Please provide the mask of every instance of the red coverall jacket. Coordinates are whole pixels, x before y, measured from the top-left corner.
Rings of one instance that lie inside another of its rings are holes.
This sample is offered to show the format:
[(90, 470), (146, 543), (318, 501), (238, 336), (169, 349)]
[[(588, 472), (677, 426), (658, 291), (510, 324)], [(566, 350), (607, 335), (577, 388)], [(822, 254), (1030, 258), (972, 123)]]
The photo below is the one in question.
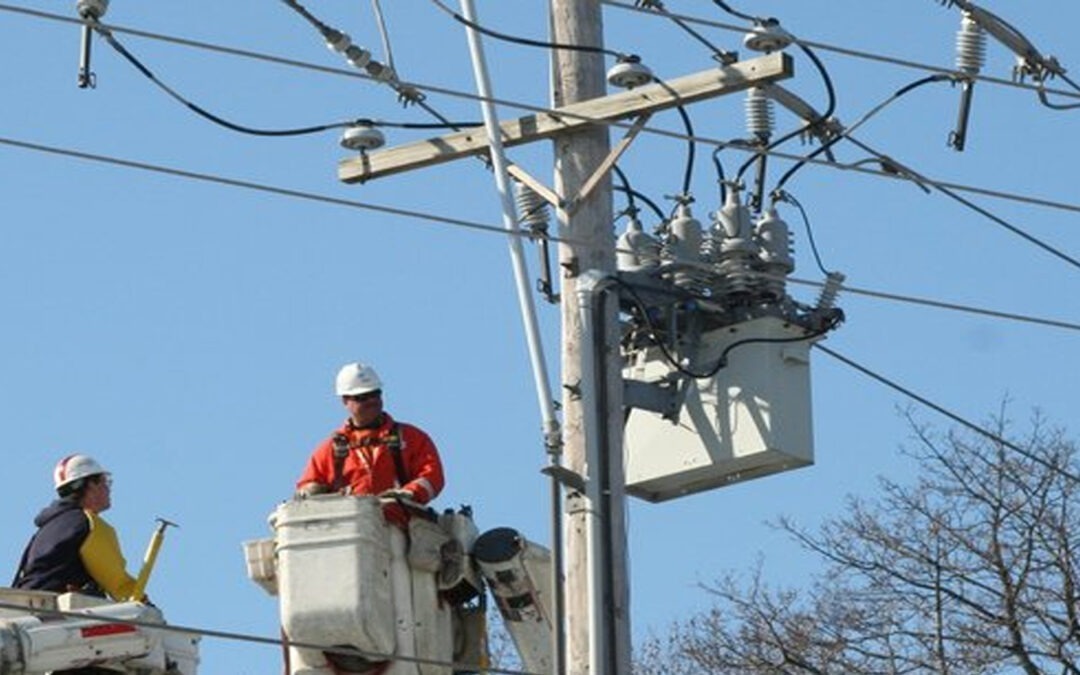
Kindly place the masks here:
[(405, 475), (405, 482), (399, 486), (394, 460), (388, 445), (388, 439), (393, 433), (395, 422), (389, 414), (383, 413), (383, 421), (377, 428), (365, 429), (356, 428), (350, 419), (314, 450), (302, 475), (297, 484), (298, 488), (308, 483), (315, 482), (329, 486), (333, 485), (335, 473), (333, 450), (333, 437), (341, 433), (348, 439), (349, 451), (342, 470), (344, 483), (355, 495), (377, 495), (386, 490), (400, 488), (410, 493), (415, 501), (424, 504), (436, 497), (444, 486), (444, 475), (438, 451), (429, 436), (417, 427), (404, 423), (397, 423), (401, 441), (401, 454)]

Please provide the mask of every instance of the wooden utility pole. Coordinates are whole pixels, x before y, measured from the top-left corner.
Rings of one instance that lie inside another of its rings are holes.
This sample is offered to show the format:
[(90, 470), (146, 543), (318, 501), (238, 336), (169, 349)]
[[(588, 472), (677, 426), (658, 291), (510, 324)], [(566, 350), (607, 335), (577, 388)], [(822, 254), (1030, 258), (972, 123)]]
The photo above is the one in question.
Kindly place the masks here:
[[(583, 344), (578, 285), (579, 276), (588, 270), (615, 273), (615, 249), (611, 181), (606, 172), (599, 186), (570, 212), (563, 208), (558, 209), (559, 235), (576, 243), (560, 245), (559, 257), (562, 274), (562, 361), (564, 453), (565, 467), (591, 481), (602, 480), (597, 467), (586, 467), (586, 436), (596, 432), (585, 427), (588, 420), (614, 431), (617, 438), (609, 438), (609, 447), (621, 448), (621, 375), (615, 351), (604, 352), (609, 382), (592, 382), (596, 390), (604, 389), (608, 409), (599, 416), (588, 416), (585, 406), (596, 404), (581, 397), (584, 379), (594, 377), (594, 372), (584, 372), (585, 351), (595, 348), (593, 344)], [(589, 603), (597, 589), (590, 588), (589, 566), (602, 551), (589, 551), (589, 528), (601, 526), (621, 543), (627, 541), (622, 508), (606, 510), (613, 518), (604, 524), (599, 504), (589, 502), (580, 492), (568, 494), (565, 512), (566, 672), (570, 675), (629, 675), (629, 613), (625, 550), (608, 558), (610, 579), (600, 607), (590, 611)], [(610, 147), (607, 127), (596, 125), (559, 136), (554, 140), (555, 192), (564, 199), (577, 195), (608, 155)], [(553, 51), (552, 104), (557, 107), (603, 96), (606, 92), (603, 54), (563, 49)], [(604, 45), (600, 0), (551, 0), (554, 43), (598, 47)], [(607, 303), (604, 335), (617, 335), (616, 303)], [(590, 617), (599, 608), (602, 626), (591, 626)], [(589, 655), (593, 640), (607, 653)], [(623, 478), (614, 477), (620, 493)], [(590, 664), (597, 666), (598, 672), (590, 672)], [(600, 627), (605, 635), (595, 634)]]
[[(629, 675), (631, 650), (623, 453), (623, 385), (618, 347), (619, 331), (616, 294), (611, 288), (616, 269), (610, 168), (639, 132), (650, 114), (789, 78), (793, 73), (790, 56), (774, 53), (605, 96), (606, 73), (603, 53), (562, 48), (552, 50), (552, 110), (499, 123), (503, 148), (551, 138), (555, 157), (554, 189), (549, 189), (521, 168), (510, 163), (506, 171), (558, 208), (560, 246), (562, 339), (563, 465), (548, 467), (566, 494), (563, 504), (564, 631), (558, 630), (555, 675)], [(490, 140), (483, 128), (470, 128), (439, 137), (343, 158), (337, 171), (341, 181), (352, 184), (490, 152)], [(602, 48), (601, 0), (550, 0), (554, 43)], [(612, 152), (608, 124), (635, 120)]]

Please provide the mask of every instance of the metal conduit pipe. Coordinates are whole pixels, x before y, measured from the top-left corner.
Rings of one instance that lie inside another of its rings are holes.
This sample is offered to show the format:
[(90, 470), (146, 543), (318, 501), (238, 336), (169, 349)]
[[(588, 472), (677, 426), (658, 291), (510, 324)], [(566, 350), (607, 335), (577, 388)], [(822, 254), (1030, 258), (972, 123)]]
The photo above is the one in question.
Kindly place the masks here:
[[(556, 414), (544, 355), (520, 236), (509, 236), (508, 241), (516, 286), (540, 410), (545, 444), (553, 465), (558, 466), (562, 446), (560, 425)], [(502, 203), (504, 227), (513, 234), (519, 232), (515, 203), (511, 192), (506, 158), (502, 144), (499, 125), (494, 106), (488, 70), (479, 33), (468, 25), (466, 29), (477, 88), (480, 96), (485, 128), (489, 140), (496, 187)], [(553, 580), (555, 615), (553, 619), (553, 654), (558, 665), (555, 672), (560, 675), (565, 671), (564, 652), (565, 608), (562, 579), (563, 557), (561, 527), (561, 492), (557, 478), (552, 476), (552, 505), (553, 515), (552, 532)], [(473, 0), (461, 0), (462, 15), (472, 24), (477, 24)]]
[(589, 569), (590, 674), (619, 675), (618, 640), (614, 623), (606, 613), (622, 604), (612, 570), (616, 557), (623, 553), (614, 549), (613, 508), (622, 508), (621, 487), (612, 484), (611, 450), (612, 442), (607, 421), (608, 397), (606, 343), (606, 295), (616, 282), (608, 275), (592, 269), (579, 276), (577, 288), (582, 328), (582, 396), (586, 404), (583, 411), (586, 434), (586, 457), (587, 469), (586, 486)]

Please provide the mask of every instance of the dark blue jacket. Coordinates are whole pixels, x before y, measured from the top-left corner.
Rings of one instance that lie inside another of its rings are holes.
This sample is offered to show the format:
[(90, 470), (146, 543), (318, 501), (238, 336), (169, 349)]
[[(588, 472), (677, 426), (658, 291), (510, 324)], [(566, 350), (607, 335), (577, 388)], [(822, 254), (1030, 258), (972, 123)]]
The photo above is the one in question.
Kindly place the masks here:
[(86, 514), (75, 500), (62, 498), (55, 501), (39, 513), (33, 522), (39, 529), (30, 541), (25, 551), (13, 584), (18, 588), (65, 592), (74, 590), (99, 595), (104, 595), (86, 569), (80, 555), (80, 548), (90, 533), (90, 524)]

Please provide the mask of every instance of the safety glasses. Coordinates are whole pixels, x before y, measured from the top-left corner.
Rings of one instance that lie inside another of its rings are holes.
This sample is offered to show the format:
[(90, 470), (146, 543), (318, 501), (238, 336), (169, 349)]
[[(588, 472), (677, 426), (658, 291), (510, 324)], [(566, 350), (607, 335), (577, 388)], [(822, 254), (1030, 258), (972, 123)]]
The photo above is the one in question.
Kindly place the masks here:
[(376, 399), (381, 397), (381, 390), (374, 390), (374, 391), (353, 395), (348, 395), (343, 398), (360, 403), (361, 403)]

